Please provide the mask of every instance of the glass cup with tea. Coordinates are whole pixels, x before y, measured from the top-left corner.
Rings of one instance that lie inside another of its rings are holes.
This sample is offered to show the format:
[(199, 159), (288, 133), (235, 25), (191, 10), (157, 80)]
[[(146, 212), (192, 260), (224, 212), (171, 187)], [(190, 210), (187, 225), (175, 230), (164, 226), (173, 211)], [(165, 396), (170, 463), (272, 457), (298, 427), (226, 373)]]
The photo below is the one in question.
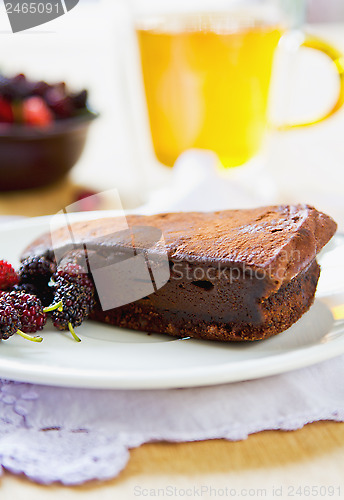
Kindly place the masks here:
[[(194, 4), (185, 0), (184, 5), (171, 4), (169, 9), (153, 2), (149, 8), (135, 16), (135, 27), (139, 51), (145, 97), (152, 142), (156, 158), (164, 165), (172, 166), (181, 153), (191, 148), (211, 150), (217, 154), (223, 167), (227, 168), (245, 165), (259, 155), (269, 127), (269, 100), (274, 59), (281, 40), (297, 34), (298, 45), (320, 50), (332, 59), (340, 79), (340, 91), (334, 106), (320, 121), (333, 114), (344, 103), (344, 58), (335, 48), (318, 38), (302, 33), (299, 27), (302, 21), (305, 4), (304, 0), (242, 0), (222, 2), (218, 1)], [(310, 123), (286, 124), (282, 128), (310, 125)]]

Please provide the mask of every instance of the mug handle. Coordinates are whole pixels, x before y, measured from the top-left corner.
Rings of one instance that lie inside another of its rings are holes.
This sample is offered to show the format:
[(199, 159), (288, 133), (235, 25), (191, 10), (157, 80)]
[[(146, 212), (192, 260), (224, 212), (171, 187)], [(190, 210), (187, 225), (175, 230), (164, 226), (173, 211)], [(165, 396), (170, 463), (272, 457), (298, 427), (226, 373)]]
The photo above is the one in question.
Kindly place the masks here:
[(300, 44), (300, 47), (305, 47), (317, 50), (325, 54), (332, 60), (338, 75), (340, 86), (337, 100), (333, 106), (324, 116), (312, 121), (303, 123), (289, 124), (278, 125), (276, 130), (290, 130), (309, 126), (320, 123), (330, 117), (343, 106), (344, 102), (344, 56), (340, 51), (324, 40), (313, 35), (303, 34), (303, 40)]

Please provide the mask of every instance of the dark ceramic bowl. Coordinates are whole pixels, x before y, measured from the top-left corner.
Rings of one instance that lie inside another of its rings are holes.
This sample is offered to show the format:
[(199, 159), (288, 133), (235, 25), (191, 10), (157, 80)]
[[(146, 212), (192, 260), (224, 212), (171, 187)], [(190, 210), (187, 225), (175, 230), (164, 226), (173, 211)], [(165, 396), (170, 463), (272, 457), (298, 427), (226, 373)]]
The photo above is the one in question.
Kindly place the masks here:
[(78, 160), (84, 148), (90, 124), (98, 115), (87, 110), (84, 115), (54, 122), (49, 128), (35, 128), (23, 125), (0, 125), (0, 191), (21, 190), (42, 187), (53, 183), (65, 176)]

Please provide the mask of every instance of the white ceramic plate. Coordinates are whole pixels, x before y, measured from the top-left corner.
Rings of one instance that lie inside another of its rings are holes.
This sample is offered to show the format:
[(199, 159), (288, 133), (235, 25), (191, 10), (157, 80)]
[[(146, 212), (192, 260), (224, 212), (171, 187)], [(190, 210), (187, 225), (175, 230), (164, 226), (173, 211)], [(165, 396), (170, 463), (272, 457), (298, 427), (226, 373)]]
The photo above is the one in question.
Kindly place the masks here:
[[(44, 341), (39, 344), (26, 341), (17, 335), (0, 343), (0, 377), (21, 381), (52, 385), (93, 388), (165, 388), (199, 386), (246, 380), (280, 373), (313, 364), (344, 353), (344, 320), (333, 320), (328, 298), (334, 290), (338, 292), (339, 282), (333, 285), (327, 276), (338, 279), (332, 268), (339, 268), (344, 259), (344, 239), (337, 236), (322, 257), (323, 263), (322, 275), (319, 284), (319, 296), (310, 310), (292, 328), (268, 340), (246, 344), (220, 343), (188, 339), (182, 340), (163, 335), (152, 335), (89, 322), (76, 330), (83, 342), (75, 343), (68, 333), (58, 333), (49, 324), (43, 333)], [(21, 251), (34, 237), (49, 229), (49, 216), (34, 219), (22, 220), (0, 226), (0, 258), (7, 259), (16, 265)], [(74, 214), (74, 218), (86, 218), (91, 214)], [(335, 252), (337, 263), (330, 257), (328, 252)], [(326, 258), (330, 263), (328, 272)]]

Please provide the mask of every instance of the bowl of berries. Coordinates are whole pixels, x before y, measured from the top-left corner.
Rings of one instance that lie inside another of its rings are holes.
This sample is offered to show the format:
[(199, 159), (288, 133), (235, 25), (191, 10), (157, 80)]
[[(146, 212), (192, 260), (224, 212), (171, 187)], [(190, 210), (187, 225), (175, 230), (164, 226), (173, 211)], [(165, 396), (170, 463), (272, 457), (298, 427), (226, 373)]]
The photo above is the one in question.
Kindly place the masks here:
[(98, 115), (90, 110), (87, 103), (87, 91), (71, 92), (64, 82), (50, 84), (44, 81), (37, 81), (29, 80), (23, 73), (9, 78), (0, 74), (0, 191), (21, 190), (42, 187), (53, 183), (65, 176), (80, 158), (86, 142), (89, 126)]

